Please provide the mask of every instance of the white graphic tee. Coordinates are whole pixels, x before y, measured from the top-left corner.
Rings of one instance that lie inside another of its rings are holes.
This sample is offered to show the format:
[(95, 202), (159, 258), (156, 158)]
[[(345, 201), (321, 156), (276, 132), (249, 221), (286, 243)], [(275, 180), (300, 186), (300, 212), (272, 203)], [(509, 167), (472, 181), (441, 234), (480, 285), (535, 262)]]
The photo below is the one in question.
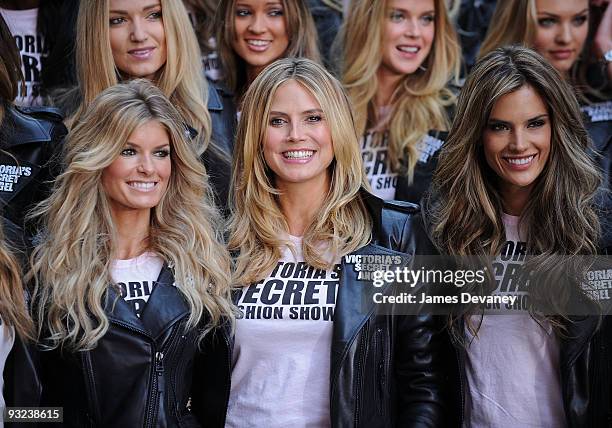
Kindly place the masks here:
[[(529, 282), (520, 278), (519, 271), (526, 258), (526, 242), (519, 234), (519, 217), (503, 215), (507, 241), (493, 265), (497, 287), (493, 295), (519, 295), (515, 303), (486, 307), (476, 338), (472, 336), (466, 328), (466, 333), (471, 340), (466, 353), (466, 370), (469, 392), (466, 402), (466, 427), (565, 427), (565, 421), (561, 385), (559, 360), (560, 356), (559, 341), (547, 320), (539, 320), (540, 324), (528, 314)], [(478, 326), (481, 319), (480, 315), (472, 317), (473, 326)]]
[(49, 48), (46, 43), (43, 36), (37, 32), (37, 26), (38, 8), (22, 10), (11, 10), (0, 8), (0, 13), (6, 22), (13, 36), (21, 57), (22, 63), (22, 70), (25, 81), (26, 88), (26, 92), (19, 94), (15, 101), (17, 105), (29, 106), (36, 105), (42, 105), (42, 99), (40, 95), (41, 69), (41, 57), (46, 57), (49, 52)]
[(237, 320), (233, 360), (232, 382), (226, 423), (226, 427), (329, 427), (331, 423), (329, 406), (330, 356), (333, 320), (340, 270), (340, 260), (328, 271), (313, 268), (305, 263), (301, 251), (301, 238), (291, 237), (296, 249), (295, 257), (288, 248), (284, 248), (281, 259), (268, 277), (243, 289), (237, 304), (243, 316)]
[(114, 259), (111, 266), (111, 276), (114, 282), (120, 287), (121, 295), (124, 299), (133, 309), (137, 316), (140, 316), (152, 292), (163, 266), (163, 260), (154, 253), (146, 252), (136, 258), (124, 260)]

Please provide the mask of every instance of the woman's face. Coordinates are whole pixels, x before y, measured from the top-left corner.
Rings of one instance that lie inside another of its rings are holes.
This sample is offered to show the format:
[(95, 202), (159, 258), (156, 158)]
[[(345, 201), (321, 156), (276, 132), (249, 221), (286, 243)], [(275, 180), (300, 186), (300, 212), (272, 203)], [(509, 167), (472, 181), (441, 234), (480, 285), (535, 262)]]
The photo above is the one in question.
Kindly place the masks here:
[(236, 0), (234, 22), (235, 33), (232, 42), (232, 46), (238, 56), (242, 58), (248, 66), (255, 70), (254, 76), (272, 62), (284, 56), (289, 44), (289, 38), (286, 26), (285, 13), (282, 1), (278, 0)]
[(381, 69), (394, 76), (401, 76), (414, 73), (424, 62), (431, 50), (435, 34), (435, 9), (434, 0), (389, 0), (383, 27), (383, 40)]
[(102, 171), (102, 186), (109, 200), (113, 213), (137, 210), (149, 210), (158, 205), (167, 188), (171, 172), (170, 143), (169, 135), (163, 125), (156, 121), (151, 121), (135, 129), (128, 139), (120, 155), (107, 167)]
[(561, 73), (567, 73), (578, 58), (584, 46), (588, 32), (589, 0), (536, 0), (537, 18), (536, 36), (534, 43), (535, 49), (542, 55)]
[(115, 65), (122, 74), (129, 78), (143, 78), (154, 79), (159, 70), (165, 65), (167, 58), (166, 42), (160, 0), (109, 0), (109, 29), (111, 49)]
[(298, 82), (290, 80), (279, 87), (274, 95), (271, 106), (263, 148), (265, 162), (274, 174), (276, 187), (283, 190), (294, 184), (308, 184), (313, 191), (328, 191), (330, 176), (329, 168), (334, 158), (334, 154), (331, 133), (326, 117), (320, 105), (311, 93)]
[(547, 108), (541, 97), (531, 86), (526, 85), (515, 91), (500, 97), (493, 107), (483, 135), (483, 144), (485, 158), (488, 165), (498, 176), (502, 195), (514, 195), (516, 190), (526, 190), (530, 192), (534, 184), (544, 169), (549, 156), (551, 145), (551, 126)]

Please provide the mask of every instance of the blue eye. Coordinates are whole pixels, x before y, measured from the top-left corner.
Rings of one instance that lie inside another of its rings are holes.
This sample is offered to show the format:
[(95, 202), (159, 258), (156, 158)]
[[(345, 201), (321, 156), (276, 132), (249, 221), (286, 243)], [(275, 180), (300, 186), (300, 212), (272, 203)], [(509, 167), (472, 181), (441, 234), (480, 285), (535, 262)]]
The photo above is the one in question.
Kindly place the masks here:
[(428, 25), (434, 22), (435, 20), (435, 16), (433, 15), (426, 15), (422, 17), (421, 20), (424, 24), (424, 25)]
[(543, 27), (551, 27), (556, 24), (557, 21), (555, 19), (551, 18), (542, 18), (538, 20), (538, 24)]
[(115, 26), (120, 24), (126, 22), (125, 18), (121, 17), (112, 17), (114, 18), (110, 18), (109, 21), (110, 26)]
[(281, 9), (273, 9), (268, 12), (268, 15), (274, 17), (282, 16), (284, 15), (284, 11)]
[(393, 22), (400, 22), (404, 20), (405, 19), (405, 15), (400, 11), (396, 10), (392, 10), (389, 15), (389, 19)]
[(237, 9), (236, 12), (235, 11), (237, 17), (244, 17), (250, 15), (250, 10), (246, 9)]
[(162, 18), (162, 14), (161, 10), (157, 10), (159, 11), (152, 12), (152, 13), (148, 15), (148, 18), (152, 20), (156, 20)]
[(269, 123), (270, 123), (270, 125), (278, 127), (281, 126), (287, 122), (284, 119), (280, 118), (272, 118)]

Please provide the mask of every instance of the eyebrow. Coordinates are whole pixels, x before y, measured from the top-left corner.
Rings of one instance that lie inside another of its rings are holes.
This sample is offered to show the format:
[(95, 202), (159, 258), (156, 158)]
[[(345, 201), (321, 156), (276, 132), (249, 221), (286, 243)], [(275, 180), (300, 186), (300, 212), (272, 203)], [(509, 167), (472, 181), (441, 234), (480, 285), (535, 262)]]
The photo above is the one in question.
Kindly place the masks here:
[[(301, 112), (301, 114), (307, 114), (320, 113), (324, 113), (322, 109), (312, 109), (308, 110)], [(287, 113), (278, 111), (270, 111), (270, 115), (283, 115), (287, 116)]]
[[(152, 4), (143, 8), (142, 11), (146, 11), (157, 7), (162, 5), (159, 3), (154, 3), (156, 4)], [(124, 10), (110, 10), (109, 13), (120, 14), (124, 15), (128, 15), (128, 12)]]
[[(164, 143), (166, 144), (162, 144), (153, 148), (153, 150), (158, 150), (164, 148), (170, 148), (170, 143)], [(126, 143), (126, 147), (129, 148), (140, 148), (140, 145), (127, 141)]]
[[(388, 9), (392, 11), (398, 11), (408, 14), (412, 13), (408, 10), (400, 7), (389, 7)], [(427, 10), (429, 11), (422, 12), (420, 16), (426, 15), (429, 14), (435, 14), (435, 10)]]
[[(545, 118), (549, 116), (547, 113), (545, 113), (528, 119), (524, 122), (527, 123), (532, 122), (536, 120)], [(491, 123), (498, 123), (510, 125), (512, 123), (507, 121), (495, 118), (490, 118), (488, 122)]]
[[(557, 18), (560, 16), (549, 12), (543, 11), (542, 12), (538, 12), (538, 15), (544, 15)], [(586, 8), (581, 11), (577, 13), (576, 13), (572, 16), (576, 16), (581, 15), (588, 12), (589, 10), (590, 9)]]

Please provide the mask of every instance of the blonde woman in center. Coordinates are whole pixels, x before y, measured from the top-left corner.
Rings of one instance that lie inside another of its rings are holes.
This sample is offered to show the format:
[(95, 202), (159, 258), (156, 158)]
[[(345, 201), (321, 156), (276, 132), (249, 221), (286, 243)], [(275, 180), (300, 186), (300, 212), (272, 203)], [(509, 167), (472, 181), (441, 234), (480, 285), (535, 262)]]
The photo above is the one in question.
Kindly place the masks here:
[(344, 49), (339, 72), (355, 109), (357, 131), (363, 136), (360, 143), (367, 176), (374, 194), (386, 200), (391, 199), (419, 202), (422, 194), (429, 186), (437, 161), (437, 154), (443, 143), (452, 118), (451, 111), (455, 102), (455, 95), (449, 84), (457, 84), (460, 68), (460, 49), (457, 37), (448, 16), (444, 0), (384, 0), (373, 2), (369, 0), (355, 0), (351, 4), (345, 24), (341, 31), (338, 48)]
[(360, 165), (360, 153), (349, 102), (340, 84), (322, 67), (307, 59), (280, 59), (263, 70), (247, 91), (237, 139), (234, 174), (229, 249), (235, 253), (233, 282), (239, 289), (237, 304), (241, 312), (233, 340), (227, 333), (216, 339), (217, 349), (209, 355), (211, 372), (202, 375), (210, 411), (206, 418), (216, 427), (323, 427), (338, 426), (377, 427), (422, 425), (442, 426), (446, 413), (440, 348), (443, 338), (436, 333), (438, 327), (432, 316), (391, 316), (378, 313), (372, 295), (375, 291), (388, 292), (389, 288), (376, 289), (369, 280), (360, 278), (351, 259), (358, 255), (390, 256), (394, 259), (413, 260), (407, 254), (428, 254), (433, 248), (421, 228), (417, 209), (413, 204), (388, 203), (364, 191), (366, 176)]

